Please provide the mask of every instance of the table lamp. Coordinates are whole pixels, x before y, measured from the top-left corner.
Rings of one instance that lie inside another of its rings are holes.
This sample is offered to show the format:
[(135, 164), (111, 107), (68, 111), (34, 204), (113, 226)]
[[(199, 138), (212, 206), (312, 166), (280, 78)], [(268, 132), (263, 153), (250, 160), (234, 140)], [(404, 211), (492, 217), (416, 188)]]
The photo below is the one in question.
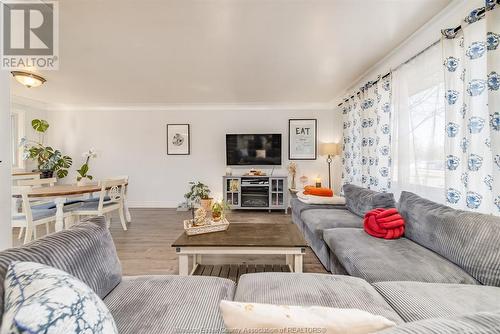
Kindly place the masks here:
[(330, 189), (332, 188), (331, 183), (331, 168), (332, 158), (340, 153), (340, 145), (337, 143), (321, 143), (320, 146), (320, 155), (325, 156), (327, 156), (328, 170), (328, 184)]

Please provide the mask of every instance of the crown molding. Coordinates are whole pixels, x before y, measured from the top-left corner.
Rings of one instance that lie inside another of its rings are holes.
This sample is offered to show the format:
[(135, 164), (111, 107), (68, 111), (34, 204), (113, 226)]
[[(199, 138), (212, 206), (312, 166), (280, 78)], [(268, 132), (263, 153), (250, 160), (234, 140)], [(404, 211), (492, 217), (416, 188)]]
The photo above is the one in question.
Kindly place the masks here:
[(245, 111), (280, 111), (299, 110), (312, 111), (333, 110), (335, 104), (331, 103), (244, 103), (200, 104), (114, 104), (98, 105), (54, 104), (35, 100), (19, 96), (13, 96), (13, 104), (14, 104), (47, 111), (140, 111), (236, 111), (240, 110)]

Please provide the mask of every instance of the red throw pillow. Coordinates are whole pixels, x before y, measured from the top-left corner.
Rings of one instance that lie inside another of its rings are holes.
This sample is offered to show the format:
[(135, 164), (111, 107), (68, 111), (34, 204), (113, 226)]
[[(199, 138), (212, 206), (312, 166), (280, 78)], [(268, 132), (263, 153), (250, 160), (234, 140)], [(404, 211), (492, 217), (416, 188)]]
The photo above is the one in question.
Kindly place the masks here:
[(395, 208), (387, 209), (380, 208), (376, 208), (366, 213), (364, 219), (364, 230), (372, 236), (380, 238), (389, 239), (396, 239), (401, 237), (404, 233), (404, 220)]

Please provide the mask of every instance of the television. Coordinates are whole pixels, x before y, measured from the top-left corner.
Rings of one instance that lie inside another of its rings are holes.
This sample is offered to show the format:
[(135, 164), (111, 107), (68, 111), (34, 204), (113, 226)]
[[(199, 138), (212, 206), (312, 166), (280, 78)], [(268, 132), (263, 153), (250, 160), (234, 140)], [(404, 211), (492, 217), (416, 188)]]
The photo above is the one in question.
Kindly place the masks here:
[(282, 149), (282, 143), (281, 134), (226, 134), (226, 163), (231, 166), (240, 165), (281, 165)]

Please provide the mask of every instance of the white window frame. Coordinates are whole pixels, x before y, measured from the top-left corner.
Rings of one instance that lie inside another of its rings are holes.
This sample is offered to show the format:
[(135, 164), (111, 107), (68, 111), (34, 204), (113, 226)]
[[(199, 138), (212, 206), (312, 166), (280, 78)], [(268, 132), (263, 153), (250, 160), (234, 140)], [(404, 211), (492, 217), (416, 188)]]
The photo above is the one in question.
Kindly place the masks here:
[(14, 146), (17, 151), (16, 158), (13, 162), (12, 167), (13, 171), (24, 170), (26, 166), (25, 161), (23, 158), (23, 149), (19, 145), (22, 138), (25, 137), (26, 130), (25, 125), (26, 114), (24, 110), (16, 109), (11, 109), (11, 123), (13, 118), (17, 118), (17, 135), (15, 139), (13, 134), (11, 133), (13, 143), (12, 144), (12, 149)]

